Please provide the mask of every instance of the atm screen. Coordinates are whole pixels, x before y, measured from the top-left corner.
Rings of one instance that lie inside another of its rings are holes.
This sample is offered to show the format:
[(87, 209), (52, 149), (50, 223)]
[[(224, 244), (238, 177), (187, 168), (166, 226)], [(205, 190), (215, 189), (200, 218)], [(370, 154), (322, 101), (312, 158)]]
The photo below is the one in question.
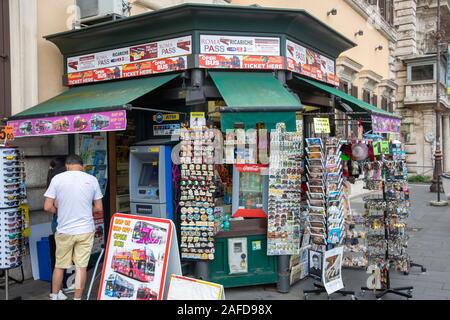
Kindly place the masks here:
[(143, 163), (139, 179), (139, 184), (138, 182), (139, 187), (150, 187), (152, 186), (157, 187), (158, 185), (158, 166), (157, 164), (153, 165), (152, 163)]

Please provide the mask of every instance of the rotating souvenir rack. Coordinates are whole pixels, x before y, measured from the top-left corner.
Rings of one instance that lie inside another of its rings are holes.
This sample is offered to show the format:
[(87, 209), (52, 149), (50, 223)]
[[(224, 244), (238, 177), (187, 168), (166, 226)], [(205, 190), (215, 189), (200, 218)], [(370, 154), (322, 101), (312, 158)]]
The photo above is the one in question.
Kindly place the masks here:
[[(341, 155), (341, 150), (342, 143), (340, 138), (330, 137), (326, 139), (324, 146), (321, 138), (306, 138), (306, 145), (307, 193), (308, 212), (308, 227), (313, 249), (323, 251), (336, 247), (342, 244), (344, 236), (344, 218), (343, 211), (344, 207), (343, 178)], [(320, 284), (315, 283), (316, 290), (303, 290), (305, 297), (311, 293), (318, 294), (326, 292), (325, 288)], [(354, 291), (339, 290), (337, 293), (354, 297)]]
[(268, 238), (267, 249), (268, 255), (299, 255), (301, 242), (301, 176), (303, 172), (302, 165), (303, 143), (302, 134), (299, 132), (286, 132), (284, 124), (277, 124), (276, 130), (272, 130), (270, 141), (271, 145), (269, 175), (268, 233)]
[(22, 211), (19, 206), (26, 200), (25, 181), (25, 175), (22, 157), (18, 149), (12, 148), (0, 147), (0, 173), (2, 176), (0, 183), (0, 270), (5, 270), (5, 281), (6, 299), (8, 299), (8, 285), (9, 277), (8, 270), (17, 268), (22, 265), (22, 258), (25, 248), (23, 241), (23, 222)]
[(369, 266), (375, 266), (381, 271), (381, 287), (376, 289), (362, 288), (363, 293), (370, 290), (379, 292), (376, 296), (377, 300), (389, 293), (394, 294), (408, 298), (412, 298), (413, 287), (390, 288), (390, 270), (392, 266), (395, 271), (409, 273), (411, 261), (406, 251), (408, 237), (406, 233), (406, 220), (409, 214), (410, 206), (406, 163), (402, 160), (384, 160), (364, 163), (363, 168), (367, 189), (381, 192), (382, 194), (365, 197), (365, 213), (367, 229), (368, 262)]
[(183, 128), (180, 133), (181, 141), (180, 161), (181, 165), (180, 197), (181, 239), (180, 247), (182, 259), (207, 260), (214, 260), (215, 248), (215, 217), (214, 213), (215, 205), (215, 200), (214, 196), (216, 191), (214, 157), (214, 131), (205, 127), (202, 129), (191, 129)]

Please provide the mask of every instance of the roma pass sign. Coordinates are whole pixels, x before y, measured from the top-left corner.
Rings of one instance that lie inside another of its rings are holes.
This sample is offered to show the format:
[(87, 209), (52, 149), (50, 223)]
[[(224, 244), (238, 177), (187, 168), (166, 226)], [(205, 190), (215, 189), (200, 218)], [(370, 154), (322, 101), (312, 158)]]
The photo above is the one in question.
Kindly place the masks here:
[(117, 110), (115, 111), (101, 112), (75, 115), (61, 116), (42, 118), (9, 121), (8, 125), (14, 127), (14, 134), (16, 138), (22, 137), (56, 135), (74, 133), (83, 133), (109, 131), (118, 131), (125, 130), (127, 122), (125, 110)]
[(174, 223), (171, 220), (121, 214), (115, 214), (112, 218), (106, 250), (98, 298), (100, 300), (162, 300), (168, 289), (170, 275), (182, 275)]
[(335, 62), (332, 60), (312, 50), (302, 46), (287, 39), (286, 44), (287, 66), (288, 70), (301, 74), (320, 81), (326, 82), (335, 86), (339, 86), (339, 80), (335, 72)]
[(187, 69), (187, 56), (192, 53), (192, 36), (185, 36), (172, 39), (138, 45), (73, 57), (67, 59), (68, 86), (123, 78), (136, 77), (167, 72), (183, 70)]
[(399, 134), (400, 132), (401, 123), (401, 119), (399, 119), (387, 117), (375, 115), (372, 115), (372, 129), (373, 133), (390, 133)]
[(225, 297), (223, 285), (218, 284), (186, 277), (176, 275), (172, 275), (170, 279), (170, 284), (168, 289), (167, 300), (225, 300)]
[(200, 35), (200, 53), (203, 54), (228, 55), (245, 55), (280, 56), (280, 39), (275, 37), (258, 37), (236, 36), (214, 35)]
[(239, 69), (262, 70), (277, 70), (284, 69), (284, 57), (280, 56), (280, 39), (275, 37), (253, 37), (237, 36), (215, 35), (200, 35), (200, 44), (199, 67), (213, 69)]

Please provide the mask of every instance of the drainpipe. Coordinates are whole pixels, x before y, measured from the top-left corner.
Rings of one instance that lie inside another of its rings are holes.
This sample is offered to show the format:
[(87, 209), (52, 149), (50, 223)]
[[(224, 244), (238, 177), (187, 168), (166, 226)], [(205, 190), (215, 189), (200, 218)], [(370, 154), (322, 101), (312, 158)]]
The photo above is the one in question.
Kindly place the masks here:
[[(279, 255), (278, 258), (278, 277), (277, 288), (278, 292), (283, 293), (289, 293), (290, 289), (290, 272), (289, 268), (290, 260), (290, 255)], [(277, 78), (282, 85), (286, 84), (286, 71), (277, 71), (276, 74)]]

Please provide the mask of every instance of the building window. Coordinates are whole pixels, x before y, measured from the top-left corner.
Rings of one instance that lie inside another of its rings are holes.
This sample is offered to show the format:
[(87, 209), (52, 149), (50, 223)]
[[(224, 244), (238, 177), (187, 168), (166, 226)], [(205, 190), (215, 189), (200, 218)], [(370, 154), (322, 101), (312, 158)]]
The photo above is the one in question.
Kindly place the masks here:
[(349, 93), (349, 83), (345, 81), (341, 80), (339, 84), (339, 90), (347, 94)]
[(366, 2), (370, 4), (378, 7), (380, 14), (382, 17), (388, 24), (393, 25), (394, 11), (394, 6), (393, 4), (394, 0), (366, 0)]
[(363, 89), (363, 101), (370, 104), (371, 102), (371, 98), (370, 91)]
[(388, 111), (388, 98), (383, 96), (381, 100), (381, 108), (386, 111)]
[(434, 64), (429, 64), (425, 65), (421, 65), (411, 66), (410, 68), (409, 77), (408, 81), (424, 81), (433, 80), (435, 79), (434, 70), (435, 72)]

